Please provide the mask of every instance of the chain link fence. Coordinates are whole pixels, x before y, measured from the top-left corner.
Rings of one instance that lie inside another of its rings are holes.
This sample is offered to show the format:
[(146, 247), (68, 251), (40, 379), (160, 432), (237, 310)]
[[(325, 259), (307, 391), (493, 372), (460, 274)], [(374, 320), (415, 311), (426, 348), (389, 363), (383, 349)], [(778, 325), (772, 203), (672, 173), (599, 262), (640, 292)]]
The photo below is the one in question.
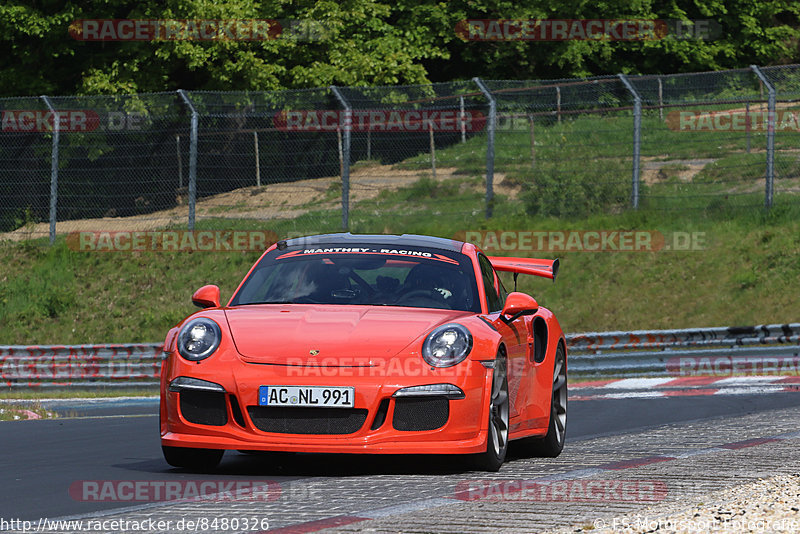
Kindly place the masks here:
[(260, 228), (271, 226), (284, 235), (351, 229), (355, 231), (398, 231), (387, 218), (417, 217), (490, 217), (499, 210), (570, 219), (631, 209), (720, 211), (740, 208), (753, 209), (798, 202), (800, 188), (800, 64), (691, 74), (632, 76), (624, 75), (552, 80), (479, 80), (415, 86), (338, 87), (276, 92), (178, 92), (111, 96), (1, 98), (2, 122), (0, 144), (0, 239), (42, 238), (77, 231)]

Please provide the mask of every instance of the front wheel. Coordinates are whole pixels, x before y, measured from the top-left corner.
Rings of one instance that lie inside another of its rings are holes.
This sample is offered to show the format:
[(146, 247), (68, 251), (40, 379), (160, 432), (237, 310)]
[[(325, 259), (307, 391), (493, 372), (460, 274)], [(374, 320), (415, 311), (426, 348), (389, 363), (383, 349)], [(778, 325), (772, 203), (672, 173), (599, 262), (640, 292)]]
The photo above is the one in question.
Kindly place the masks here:
[(495, 359), (489, 406), (489, 414), (487, 444), (487, 450), (475, 456), (475, 464), (479, 469), (491, 472), (495, 472), (499, 470), (505, 459), (508, 447), (509, 423), (509, 401), (506, 358), (504, 353), (500, 352)]
[(219, 464), (224, 453), (224, 450), (211, 449), (162, 446), (163, 455), (168, 464), (174, 467), (185, 468), (200, 471), (205, 471), (213, 469)]

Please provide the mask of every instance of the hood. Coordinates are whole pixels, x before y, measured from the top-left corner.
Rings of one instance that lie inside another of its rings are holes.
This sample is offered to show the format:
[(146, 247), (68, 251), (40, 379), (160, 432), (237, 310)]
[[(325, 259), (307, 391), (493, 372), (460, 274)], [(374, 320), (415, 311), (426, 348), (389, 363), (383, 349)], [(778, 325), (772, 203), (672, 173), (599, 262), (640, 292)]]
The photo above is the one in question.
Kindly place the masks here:
[(225, 310), (232, 337), (238, 351), (247, 362), (301, 365), (332, 365), (333, 359), (345, 366), (362, 366), (373, 365), (373, 361), (391, 358), (434, 327), (473, 314), (470, 312), (432, 309), (364, 306), (318, 305), (271, 305), (249, 305)]

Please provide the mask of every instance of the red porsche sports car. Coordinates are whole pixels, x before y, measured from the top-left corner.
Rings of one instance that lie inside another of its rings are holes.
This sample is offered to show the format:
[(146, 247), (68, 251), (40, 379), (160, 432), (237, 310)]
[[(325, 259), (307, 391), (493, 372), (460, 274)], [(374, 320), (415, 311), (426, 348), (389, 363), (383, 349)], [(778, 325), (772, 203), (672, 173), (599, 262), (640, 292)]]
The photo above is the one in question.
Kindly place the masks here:
[(483, 470), (497, 471), (503, 463), (510, 440), (519, 440), (531, 455), (558, 456), (564, 445), (567, 409), (567, 355), (564, 335), (554, 314), (524, 292), (507, 292), (496, 271), (513, 272), (515, 287), (518, 273), (556, 279), (558, 260), (485, 256), (475, 245), (441, 238), (410, 235), (354, 235), (349, 233), (314, 236), (281, 241), (269, 248), (250, 270), (226, 306), (221, 306), (218, 286), (202, 286), (191, 298), (202, 309), (168, 331), (161, 374), (160, 429), (163, 453), (169, 465), (194, 469), (214, 468), (226, 450), (326, 453), (469, 454)]

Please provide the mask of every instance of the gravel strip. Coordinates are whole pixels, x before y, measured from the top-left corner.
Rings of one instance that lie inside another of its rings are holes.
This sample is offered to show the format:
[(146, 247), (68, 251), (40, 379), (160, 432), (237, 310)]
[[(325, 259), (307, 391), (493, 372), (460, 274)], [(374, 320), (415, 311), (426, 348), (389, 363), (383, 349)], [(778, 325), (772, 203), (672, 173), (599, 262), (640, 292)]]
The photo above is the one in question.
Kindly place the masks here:
[[(436, 533), (464, 533), (593, 532), (704, 532), (715, 527), (709, 522), (680, 524), (671, 529), (666, 519), (685, 513), (691, 519), (696, 512), (689, 508), (730, 511), (733, 493), (780, 475), (786, 480), (797, 481), (798, 465), (794, 461), (800, 436), (796, 431), (800, 422), (800, 411), (792, 408), (739, 416), (668, 425), (630, 434), (596, 438), (572, 443), (558, 459), (521, 459), (505, 465), (493, 478), (515, 481), (527, 479), (540, 480), (547, 475), (565, 475), (570, 491), (550, 492), (542, 498), (523, 494), (510, 494), (494, 499), (459, 502), (405, 513), (401, 511), (386, 516), (334, 527), (322, 532), (357, 532), (419, 534)], [(575, 480), (598, 484), (602, 487), (617, 481), (623, 484), (622, 495), (610, 490), (596, 496), (587, 495), (590, 486), (574, 485)], [(758, 532), (757, 524), (749, 529), (746, 524), (721, 524), (715, 532)], [(624, 466), (626, 458), (662, 458), (666, 456), (674, 459)], [(785, 498), (789, 510), (800, 503), (799, 491), (789, 489)], [(625, 498), (625, 484), (640, 492), (656, 485), (639, 499)], [(777, 509), (768, 488), (761, 491), (765, 500)], [(610, 460), (619, 461), (621, 470), (603, 468)], [(787, 523), (786, 531), (800, 531), (799, 515), (796, 524)], [(755, 497), (748, 499), (745, 492), (744, 503), (756, 503)], [(782, 532), (763, 528), (761, 532)], [(652, 520), (663, 519), (660, 525)], [(780, 440), (769, 436), (783, 436)]]
[[(411, 466), (387, 466), (382, 458), (337, 457), (338, 467), (327, 467), (327, 476), (306, 477), (305, 472), (315, 472), (314, 462), (325, 462), (325, 458), (297, 456), (285, 460), (285, 465), (272, 465), (268, 459), (240, 458), (238, 472), (255, 480), (273, 476), (280, 477), (280, 493), (264, 499), (254, 494), (247, 498), (173, 502), (133, 503), (127, 508), (86, 514), (77, 519), (169, 522), (163, 531), (185, 533), (199, 530), (182, 526), (187, 522), (256, 518), (261, 531), (309, 532), (327, 528), (325, 532), (422, 533), (528, 533), (557, 529), (561, 532), (697, 532), (701, 531), (732, 532), (759, 531), (758, 524), (733, 523), (733, 519), (770, 517), (773, 521), (762, 532), (800, 531), (800, 516), (791, 508), (800, 506), (800, 465), (795, 460), (800, 439), (800, 410), (795, 407), (670, 424), (624, 434), (594, 437), (570, 442), (561, 457), (553, 459), (511, 457), (498, 474), (470, 471), (435, 458), (420, 459)], [(462, 499), (460, 491), (473, 486), (501, 489), (490, 498)], [(199, 532), (233, 532), (238, 529), (210, 528)], [(719, 524), (701, 523), (701, 518), (717, 518)], [(680, 518), (696, 520), (685, 524), (674, 523)], [(69, 528), (59, 531), (82, 532), (87, 529)], [(784, 523), (774, 523), (789, 514)], [(651, 522), (662, 517), (661, 524)]]
[(606, 533), (643, 533), (648, 532), (671, 533), (718, 532), (800, 532), (800, 474), (781, 475), (706, 495), (692, 507), (679, 510), (677, 506), (656, 507), (633, 514), (624, 515), (608, 519), (597, 519), (591, 525), (551, 531), (558, 534), (579, 532)]

